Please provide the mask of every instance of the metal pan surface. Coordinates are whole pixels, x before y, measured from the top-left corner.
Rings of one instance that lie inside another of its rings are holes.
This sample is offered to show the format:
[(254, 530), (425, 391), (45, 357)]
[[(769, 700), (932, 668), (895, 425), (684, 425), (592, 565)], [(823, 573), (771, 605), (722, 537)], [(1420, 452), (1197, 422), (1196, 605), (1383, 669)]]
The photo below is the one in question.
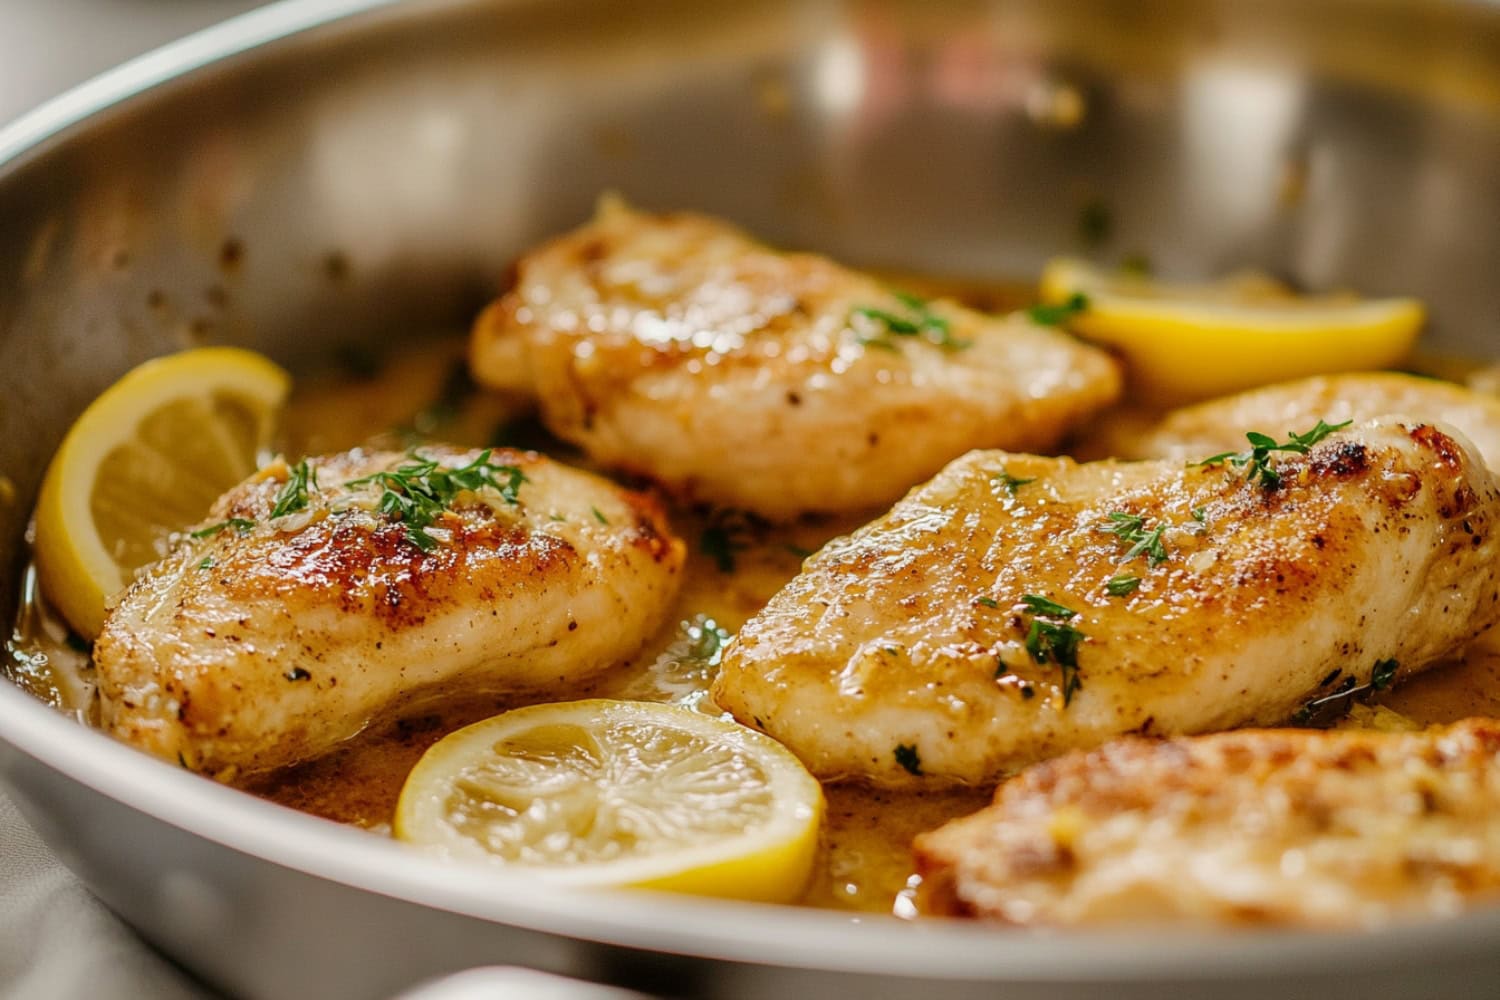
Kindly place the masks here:
[[(822, 249), (853, 262), (977, 275), (1029, 275), (1054, 251), (1149, 252), (1160, 271), (1193, 276), (1251, 263), (1310, 286), (1418, 294), (1432, 304), (1436, 346), (1473, 355), (1495, 354), (1500, 299), (1500, 6), (1476, 0), (1422, 3), (1261, 0), (890, 2), (514, 0), (290, 0), (177, 43), (80, 87), (0, 133), (0, 466), (13, 488), (0, 510), (0, 608), (14, 608), (27, 519), (45, 463), (74, 416), (123, 370), (152, 355), (202, 341), (250, 345), (295, 368), (346, 342), (381, 342), (464, 325), (521, 247), (583, 219), (599, 191), (612, 188), (647, 206), (719, 212), (782, 244)], [(0, 775), (31, 823), (103, 899), (163, 950), (230, 994), (378, 998), (442, 971), (509, 962), (675, 995), (1067, 998), (1492, 996), (1500, 979), (1500, 910), (1367, 934), (1130, 932), (1044, 935), (648, 895), (564, 892), (498, 873), (445, 867), (384, 841), (233, 792), (130, 751), (0, 683)], [(1080, 234), (1079, 218), (1108, 205), (1108, 232)]]

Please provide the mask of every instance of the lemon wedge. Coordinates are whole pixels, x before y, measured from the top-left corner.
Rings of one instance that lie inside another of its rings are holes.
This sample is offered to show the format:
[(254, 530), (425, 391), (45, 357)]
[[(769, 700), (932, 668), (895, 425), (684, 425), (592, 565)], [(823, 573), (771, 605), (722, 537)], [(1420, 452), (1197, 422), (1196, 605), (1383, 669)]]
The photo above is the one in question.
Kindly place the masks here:
[(162, 557), (168, 536), (201, 520), (216, 498), (255, 471), (258, 451), (268, 445), (291, 382), (286, 372), (259, 354), (234, 347), (199, 348), (149, 361), (128, 372), (85, 410), (68, 432), (45, 474), (37, 506), (34, 554), (43, 592), (74, 629), (91, 640), (102, 628), (107, 599), (122, 590), (137, 569)]
[(770, 738), (729, 721), (663, 704), (605, 700), (537, 705), (505, 713), (454, 732), (430, 748), (410, 774), (401, 793), (393, 826), (397, 838), (449, 857), (512, 864), (557, 882), (592, 887), (640, 887), (759, 901), (788, 902), (800, 895), (810, 875), (823, 809), (822, 789), (793, 754)]
[(1267, 276), (1245, 272), (1208, 285), (1168, 284), (1137, 275), (1107, 272), (1073, 258), (1050, 261), (1042, 276), (1040, 294), (1044, 304), (1061, 305), (1082, 294), (1087, 307), (1066, 317), (1067, 327), (1085, 338), (1119, 349), (1137, 386), (1151, 403), (1175, 403), (1221, 395), (1256, 386), (1310, 375), (1383, 368), (1397, 363), (1408, 353), (1425, 320), (1422, 303), (1409, 298), (1364, 300), (1351, 295), (1300, 296)]

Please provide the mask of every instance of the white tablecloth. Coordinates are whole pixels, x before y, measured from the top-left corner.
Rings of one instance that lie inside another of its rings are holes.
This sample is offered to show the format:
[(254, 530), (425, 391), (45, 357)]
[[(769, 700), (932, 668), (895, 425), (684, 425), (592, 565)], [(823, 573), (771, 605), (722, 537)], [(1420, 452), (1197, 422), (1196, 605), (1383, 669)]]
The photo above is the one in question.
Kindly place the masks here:
[(145, 1000), (197, 1000), (211, 996), (141, 942), (132, 931), (86, 891), (76, 878), (53, 857), (5, 796), (0, 793), (0, 997), (18, 1000)]

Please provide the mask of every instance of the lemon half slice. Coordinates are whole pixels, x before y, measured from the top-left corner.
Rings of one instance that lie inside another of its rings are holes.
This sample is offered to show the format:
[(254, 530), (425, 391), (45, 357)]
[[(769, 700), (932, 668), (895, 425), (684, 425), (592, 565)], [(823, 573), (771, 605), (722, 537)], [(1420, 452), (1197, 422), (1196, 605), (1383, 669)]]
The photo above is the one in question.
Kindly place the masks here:
[(1256, 386), (1310, 375), (1383, 368), (1398, 363), (1409, 351), (1425, 320), (1422, 304), (1409, 298), (1364, 300), (1351, 295), (1298, 296), (1267, 276), (1245, 272), (1208, 285), (1168, 284), (1137, 275), (1101, 271), (1086, 262), (1065, 258), (1051, 261), (1043, 272), (1040, 291), (1044, 303), (1061, 304), (1082, 293), (1088, 307), (1066, 319), (1070, 329), (1088, 339), (1118, 348), (1130, 367), (1132, 378), (1152, 402), (1173, 403), (1221, 395)]
[(234, 347), (199, 348), (149, 361), (132, 370), (97, 398), (75, 422), (49, 466), (40, 493), (36, 518), (35, 557), (43, 591), (75, 630), (91, 640), (102, 627), (107, 599), (125, 587), (137, 569), (161, 557), (167, 536), (200, 521), (220, 495), (255, 471), (257, 452), (268, 444), (291, 383), (286, 372), (259, 354)]
[(811, 870), (823, 808), (822, 788), (792, 753), (770, 738), (739, 725), (682, 708), (650, 703), (593, 700), (533, 706), (505, 713), (454, 732), (430, 748), (408, 777), (397, 807), (393, 831), (399, 839), (454, 857), (516, 865), (562, 883), (599, 887), (630, 886), (761, 901), (790, 902), (802, 892)]

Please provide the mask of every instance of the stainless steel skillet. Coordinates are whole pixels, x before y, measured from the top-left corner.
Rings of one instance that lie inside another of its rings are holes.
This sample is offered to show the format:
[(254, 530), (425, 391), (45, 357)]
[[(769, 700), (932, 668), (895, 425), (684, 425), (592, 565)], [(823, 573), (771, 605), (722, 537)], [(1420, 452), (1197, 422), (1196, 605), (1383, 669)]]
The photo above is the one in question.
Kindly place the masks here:
[[(0, 134), (0, 468), (13, 487), (0, 509), (0, 608), (14, 607), (25, 522), (43, 466), (74, 414), (132, 362), (200, 340), (251, 344), (294, 366), (316, 364), (350, 341), (411, 337), (464, 324), (521, 246), (582, 219), (600, 189), (614, 188), (647, 205), (719, 211), (784, 244), (822, 248), (854, 261), (981, 275), (1028, 275), (1052, 252), (1148, 253), (1160, 271), (1190, 275), (1256, 263), (1310, 285), (1420, 294), (1433, 305), (1438, 346), (1494, 355), (1500, 309), (1500, 7), (1480, 2), (1186, 0), (948, 3), (467, 0), (322, 0), (277, 5), (154, 54), (68, 95)], [(583, 895), (435, 864), (386, 843), (219, 788), (125, 749), (0, 684), (0, 773), (31, 821), (98, 893), (150, 939), (216, 984), (245, 996), (378, 997), (440, 970), (511, 961), (665, 992), (710, 996), (1300, 997), (1493, 996), (1500, 981), (1500, 911), (1365, 935), (1132, 933), (1044, 936), (637, 895)]]

